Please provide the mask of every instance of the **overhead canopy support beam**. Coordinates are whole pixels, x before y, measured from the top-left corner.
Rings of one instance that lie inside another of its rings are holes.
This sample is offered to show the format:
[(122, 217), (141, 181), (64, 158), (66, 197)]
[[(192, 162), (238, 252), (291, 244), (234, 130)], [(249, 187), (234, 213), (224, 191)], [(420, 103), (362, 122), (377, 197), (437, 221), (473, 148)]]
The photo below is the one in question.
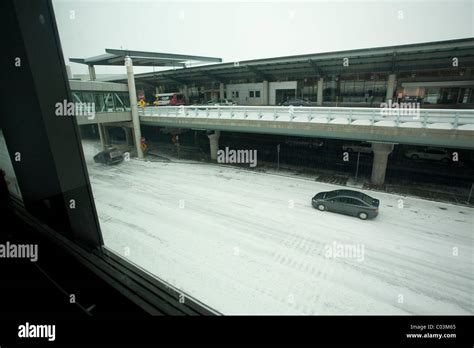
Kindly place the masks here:
[(397, 65), (397, 55), (395, 51), (392, 56), (392, 61), (391, 72), (394, 73), (395, 73)]
[(122, 50), (116, 49), (105, 49), (106, 52), (111, 54), (123, 56), (138, 57), (160, 58), (164, 58), (180, 60), (193, 60), (205, 62), (222, 62), (222, 58), (212, 57), (201, 56), (187, 55), (178, 54), (162, 53), (148, 52), (140, 51)]
[(204, 71), (200, 74), (215, 81), (220, 83), (224, 83), (227, 82), (227, 79), (213, 73), (207, 72), (208, 71)]
[(188, 84), (188, 81), (178, 78), (170, 76), (171, 75), (162, 75), (162, 78), (168, 79), (176, 83), (183, 85)]
[(322, 77), (323, 75), (323, 73), (321, 69), (315, 61), (311, 59), (308, 60), (308, 61), (310, 65), (313, 69), (317, 76)]
[(257, 68), (253, 66), (248, 65), (244, 66), (251, 72), (254, 73), (257, 78), (264, 80), (271, 80), (272, 78), (272, 76), (261, 71)]

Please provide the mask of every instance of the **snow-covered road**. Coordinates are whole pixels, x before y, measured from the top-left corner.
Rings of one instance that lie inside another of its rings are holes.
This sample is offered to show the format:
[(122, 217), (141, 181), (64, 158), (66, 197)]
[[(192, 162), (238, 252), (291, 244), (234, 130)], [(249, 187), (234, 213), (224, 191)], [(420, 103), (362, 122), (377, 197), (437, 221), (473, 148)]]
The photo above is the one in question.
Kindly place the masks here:
[[(473, 298), (474, 282), (473, 254), (474, 213), (470, 208), (374, 192), (365, 192), (381, 200), (380, 214), (375, 220), (363, 221), (353, 217), (314, 210), (311, 205), (311, 197), (318, 191), (336, 190), (337, 186), (301, 179), (253, 172), (236, 168), (207, 164), (149, 162), (136, 160), (109, 167), (93, 163), (92, 156), (101, 149), (98, 143), (84, 142), (83, 146), (103, 235), (107, 247), (220, 312), (227, 314), (474, 314)], [(356, 247), (360, 254), (329, 257), (328, 251), (341, 247)]]

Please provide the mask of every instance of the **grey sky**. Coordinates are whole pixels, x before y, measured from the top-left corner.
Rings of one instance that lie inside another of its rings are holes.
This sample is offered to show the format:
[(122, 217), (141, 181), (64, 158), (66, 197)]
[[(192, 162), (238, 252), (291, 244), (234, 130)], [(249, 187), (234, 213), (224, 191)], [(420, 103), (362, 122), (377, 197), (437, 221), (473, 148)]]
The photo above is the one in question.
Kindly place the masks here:
[[(418, 1), (264, 1), (257, 2), (239, 1), (110, 1), (53, 0), (54, 8), (63, 50), (66, 60), (72, 57), (83, 58), (105, 53), (104, 48), (114, 48), (221, 57), (225, 62), (270, 57), (424, 42), (470, 37), (474, 37), (474, 0)], [(124, 67), (96, 67), (96, 73), (124, 73)], [(70, 62), (73, 73), (86, 73), (88, 67)], [(136, 72), (149, 71), (149, 68), (135, 68)]]

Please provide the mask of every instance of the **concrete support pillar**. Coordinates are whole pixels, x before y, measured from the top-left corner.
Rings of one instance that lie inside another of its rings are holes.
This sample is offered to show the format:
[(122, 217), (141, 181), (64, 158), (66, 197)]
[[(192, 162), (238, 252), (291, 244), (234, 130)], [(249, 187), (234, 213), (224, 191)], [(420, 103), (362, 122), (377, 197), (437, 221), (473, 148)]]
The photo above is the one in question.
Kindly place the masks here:
[(183, 87), (183, 93), (185, 104), (188, 104), (189, 102), (189, 96), (188, 87), (189, 86), (185, 85)]
[(269, 82), (266, 80), (264, 80), (262, 84), (262, 104), (266, 106), (270, 105), (269, 104)]
[(225, 99), (225, 95), (224, 97), (225, 91), (225, 84), (221, 82), (219, 85), (219, 99), (221, 100)]
[(109, 128), (103, 125), (102, 124), (104, 138), (104, 142), (106, 146), (110, 146), (111, 144), (109, 129)]
[(336, 77), (334, 74), (331, 78), (331, 87), (330, 92), (331, 96), (330, 98), (330, 102), (333, 103), (337, 101), (336, 98), (337, 82)]
[(106, 147), (106, 143), (104, 131), (102, 125), (103, 124), (98, 123), (98, 130), (101, 143), (102, 149), (105, 149)]
[(88, 67), (90, 79), (91, 80), (93, 81), (97, 79), (96, 78), (95, 67), (93, 65), (89, 65)]
[(208, 137), (210, 141), (210, 152), (211, 160), (217, 160), (217, 152), (219, 149), (219, 143), (220, 131), (215, 131), (215, 133), (214, 134), (208, 135)]
[(125, 135), (126, 144), (129, 145), (133, 145), (133, 142), (131, 138), (131, 129), (127, 127), (122, 127), (123, 131), (124, 131)]
[(394, 144), (388, 143), (372, 143), (372, 149), (374, 154), (373, 161), (372, 169), (371, 182), (376, 185), (380, 185), (384, 184), (388, 159), (388, 155), (393, 151)]
[(318, 79), (317, 92), (317, 104), (318, 106), (322, 106), (323, 104), (323, 86), (324, 78), (322, 77), (320, 77), (319, 81)]
[(133, 128), (134, 140), (138, 158), (144, 158), (143, 152), (141, 148), (141, 132), (138, 112), (137, 101), (137, 96), (136, 92), (132, 60), (129, 56), (125, 56), (125, 63), (127, 74), (129, 94), (131, 108)]
[(387, 82), (387, 86), (386, 97), (385, 101), (387, 102), (390, 100), (394, 101), (393, 100), (394, 94), (396, 90), (396, 83), (397, 85), (396, 78), (396, 74), (389, 74)]

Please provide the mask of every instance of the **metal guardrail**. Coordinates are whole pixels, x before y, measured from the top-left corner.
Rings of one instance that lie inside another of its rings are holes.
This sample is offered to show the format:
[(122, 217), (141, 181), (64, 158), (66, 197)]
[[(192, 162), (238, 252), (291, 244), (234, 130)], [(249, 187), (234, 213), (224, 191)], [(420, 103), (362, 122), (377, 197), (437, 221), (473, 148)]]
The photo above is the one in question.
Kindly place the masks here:
[(331, 123), (336, 124), (415, 128), (465, 129), (474, 131), (474, 110), (458, 109), (410, 109), (329, 107), (303, 107), (281, 106), (209, 106), (163, 106), (139, 108), (139, 115), (143, 117), (149, 116), (195, 118), (201, 118), (268, 121), (316, 123)]

